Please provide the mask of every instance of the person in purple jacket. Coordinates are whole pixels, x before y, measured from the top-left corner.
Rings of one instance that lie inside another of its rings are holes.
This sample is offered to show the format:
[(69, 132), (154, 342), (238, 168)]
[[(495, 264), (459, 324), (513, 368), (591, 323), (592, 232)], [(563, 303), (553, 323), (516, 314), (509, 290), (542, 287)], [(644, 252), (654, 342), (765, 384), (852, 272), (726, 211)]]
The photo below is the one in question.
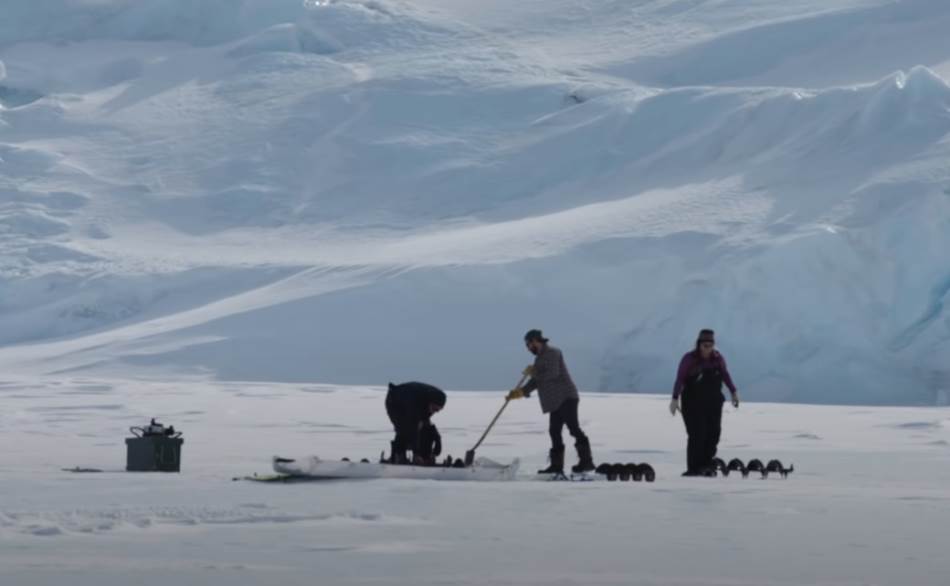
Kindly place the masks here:
[(684, 355), (680, 363), (670, 405), (670, 412), (675, 416), (677, 410), (681, 411), (688, 435), (687, 454), (687, 470), (682, 476), (699, 476), (708, 474), (716, 454), (721, 432), (722, 409), (725, 400), (721, 390), (724, 383), (730, 391), (733, 406), (739, 408), (739, 395), (723, 357), (715, 348), (715, 336), (713, 330), (703, 328), (698, 337), (695, 350)]

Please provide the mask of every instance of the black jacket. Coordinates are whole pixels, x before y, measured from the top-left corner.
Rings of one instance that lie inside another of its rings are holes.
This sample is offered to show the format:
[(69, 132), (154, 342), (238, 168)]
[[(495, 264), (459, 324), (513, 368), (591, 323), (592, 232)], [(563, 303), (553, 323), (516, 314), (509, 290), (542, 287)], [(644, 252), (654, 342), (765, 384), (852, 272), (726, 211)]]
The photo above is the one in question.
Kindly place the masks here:
[(437, 432), (430, 422), (430, 404), (444, 406), (446, 399), (445, 393), (436, 387), (421, 382), (409, 382), (398, 385), (389, 384), (389, 391), (386, 398), (386, 410), (396, 429), (398, 443), (402, 447), (411, 449), (415, 452), (426, 452), (433, 448), (420, 445), (420, 432), (426, 430), (426, 443), (438, 442), (435, 451), (440, 451), (440, 439)]
[(387, 410), (403, 419), (408, 420), (416, 424), (430, 419), (430, 404), (444, 406), (446, 402), (446, 396), (443, 391), (434, 386), (418, 382), (409, 382), (398, 385), (389, 384), (389, 390), (386, 400)]

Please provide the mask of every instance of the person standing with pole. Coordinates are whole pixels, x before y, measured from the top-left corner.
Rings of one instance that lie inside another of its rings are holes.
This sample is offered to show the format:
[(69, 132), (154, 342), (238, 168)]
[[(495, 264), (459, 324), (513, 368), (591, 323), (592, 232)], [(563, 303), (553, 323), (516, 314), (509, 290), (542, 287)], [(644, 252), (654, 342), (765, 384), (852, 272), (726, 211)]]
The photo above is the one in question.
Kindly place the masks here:
[(565, 424), (574, 439), (579, 461), (571, 470), (576, 474), (595, 470), (589, 439), (579, 425), (578, 416), (579, 394), (567, 368), (561, 350), (548, 344), (549, 340), (543, 336), (541, 330), (532, 329), (523, 337), (527, 348), (536, 357), (533, 365), (525, 368), (525, 374), (532, 377), (525, 385), (514, 389), (506, 396), (510, 400), (529, 396), (532, 391), (537, 390), (543, 414), (549, 414), (549, 432), (552, 444), (550, 451), (550, 465), (545, 469), (539, 470), (538, 474), (563, 474), (565, 446), (563, 442), (562, 431)]
[(721, 423), (724, 398), (722, 391), (723, 383), (730, 389), (732, 405), (737, 409), (740, 403), (738, 392), (727, 367), (725, 359), (715, 348), (715, 335), (713, 330), (703, 329), (699, 334), (695, 349), (684, 355), (680, 363), (669, 409), (672, 415), (681, 410), (688, 436), (687, 453), (687, 469), (682, 476), (703, 476), (709, 473), (716, 455), (721, 433)]

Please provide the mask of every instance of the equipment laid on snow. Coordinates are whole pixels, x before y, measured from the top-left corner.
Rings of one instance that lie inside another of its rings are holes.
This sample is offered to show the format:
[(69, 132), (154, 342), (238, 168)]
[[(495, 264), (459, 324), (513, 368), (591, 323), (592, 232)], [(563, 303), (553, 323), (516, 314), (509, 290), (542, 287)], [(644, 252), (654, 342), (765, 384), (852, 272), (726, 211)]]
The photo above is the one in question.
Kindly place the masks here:
[(173, 426), (166, 427), (152, 419), (147, 427), (131, 427), (130, 431), (135, 437), (126, 439), (127, 451), (127, 471), (146, 472), (154, 471), (169, 472), (180, 472), (181, 460), (181, 447), (183, 443), (180, 432), (176, 432)]
[(720, 458), (717, 457), (713, 459), (712, 468), (718, 473), (728, 477), (729, 471), (728, 465)]
[(693, 476), (699, 476), (714, 477), (720, 474), (726, 478), (732, 472), (740, 472), (743, 478), (747, 478), (751, 472), (756, 472), (760, 473), (762, 478), (767, 478), (770, 473), (776, 473), (785, 478), (794, 471), (794, 464), (787, 468), (784, 467), (780, 460), (774, 459), (770, 460), (767, 465), (762, 463), (760, 459), (752, 459), (746, 465), (738, 458), (731, 459), (727, 465), (721, 458), (715, 458), (712, 465)]
[(788, 474), (794, 471), (794, 467), (793, 463), (788, 469), (784, 468), (781, 462), (776, 459), (772, 459), (774, 460), (770, 460), (766, 467), (766, 472), (762, 475), (767, 477), (768, 473), (779, 473), (783, 478), (787, 478)]
[(604, 477), (593, 473), (586, 472), (566, 474), (562, 472), (551, 474), (541, 474), (537, 475), (548, 481), (591, 482), (604, 479)]
[[(654, 482), (656, 477), (654, 469), (647, 463), (636, 464), (632, 463), (616, 463), (612, 464), (602, 463), (591, 473), (574, 473), (567, 475), (561, 473), (549, 475), (549, 480), (562, 480), (585, 481), (600, 480), (615, 481)], [(543, 473), (538, 476), (545, 476)]]
[(637, 466), (639, 472), (643, 478), (647, 482), (654, 482), (656, 478), (655, 472), (652, 466), (646, 463), (642, 463)]
[[(506, 397), (504, 403), (491, 421), (485, 431), (473, 447), (465, 453), (465, 466), (471, 466), (475, 460), (475, 452), (482, 443), (497, 421), (511, 400), (511, 398)], [(517, 389), (521, 388), (526, 381), (529, 375), (529, 371), (526, 371), (521, 378), (515, 387)]]
[(284, 483), (293, 482), (297, 480), (308, 480), (304, 478), (297, 478), (282, 474), (259, 474), (255, 473), (251, 475), (233, 477), (231, 481), (248, 481), (266, 483)]
[(277, 474), (300, 478), (328, 480), (396, 478), (407, 479), (424, 479), (454, 481), (509, 481), (515, 479), (519, 464), (517, 459), (506, 465), (484, 458), (477, 459), (469, 466), (465, 466), (459, 458), (449, 465), (433, 466), (396, 465), (383, 462), (382, 463), (322, 460), (314, 455), (300, 460), (277, 457), (273, 458), (273, 469)]
[(758, 472), (762, 473), (763, 477), (767, 477), (767, 473), (764, 464), (758, 459), (753, 459), (748, 462), (746, 466), (747, 474), (751, 472)]
[(728, 473), (732, 471), (739, 471), (743, 477), (747, 477), (748, 473), (747, 469), (741, 460), (736, 457), (729, 462), (727, 466), (727, 470), (724, 475), (728, 476)]

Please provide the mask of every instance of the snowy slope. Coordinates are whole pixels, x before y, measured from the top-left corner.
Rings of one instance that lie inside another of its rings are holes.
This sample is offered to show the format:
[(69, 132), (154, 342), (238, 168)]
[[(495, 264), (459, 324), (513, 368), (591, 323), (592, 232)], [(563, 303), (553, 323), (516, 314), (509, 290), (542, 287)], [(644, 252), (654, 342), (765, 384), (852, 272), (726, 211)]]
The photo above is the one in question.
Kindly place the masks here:
[[(315, 484), (267, 485), (230, 481), (235, 475), (268, 471), (271, 454), (375, 457), (391, 438), (381, 388), (337, 388), (329, 385), (153, 383), (88, 378), (27, 379), (0, 384), (0, 430), (0, 561), (4, 585), (35, 586), (68, 583), (77, 586), (188, 584), (371, 584), (664, 585), (942, 585), (950, 568), (946, 554), (949, 412), (946, 408), (885, 408), (752, 404), (726, 409), (721, 453), (728, 458), (779, 458), (797, 469), (788, 479), (681, 479), (685, 444), (682, 422), (665, 414), (665, 396), (584, 394), (580, 415), (598, 461), (649, 462), (658, 470), (656, 483), (552, 483), (548, 482), (452, 483), (392, 480)], [(185, 432), (181, 475), (121, 474), (126, 431), (153, 416)], [(502, 460), (521, 456), (527, 472), (543, 464), (547, 438), (545, 421), (534, 400), (512, 404), (478, 454)], [(437, 416), (446, 451), (460, 457), (474, 442), (501, 401), (501, 393), (450, 393), (447, 409)], [(100, 474), (72, 474), (58, 469), (80, 465), (108, 470)]]
[(7, 373), (195, 374), (233, 380), (322, 381), (368, 384), (416, 377), (459, 389), (505, 387), (524, 361), (519, 337), (529, 327), (542, 327), (565, 349), (582, 387), (614, 391), (666, 392), (677, 360), (700, 327), (715, 327), (746, 396), (760, 400), (909, 404), (944, 402), (950, 385), (950, 316), (945, 304), (950, 285), (950, 170), (947, 135), (950, 130), (950, 6), (937, 0), (879, 1), (626, 2), (407, 0), (301, 2), (297, 0), (9, 0), (0, 26), (0, 335), (0, 365)]

